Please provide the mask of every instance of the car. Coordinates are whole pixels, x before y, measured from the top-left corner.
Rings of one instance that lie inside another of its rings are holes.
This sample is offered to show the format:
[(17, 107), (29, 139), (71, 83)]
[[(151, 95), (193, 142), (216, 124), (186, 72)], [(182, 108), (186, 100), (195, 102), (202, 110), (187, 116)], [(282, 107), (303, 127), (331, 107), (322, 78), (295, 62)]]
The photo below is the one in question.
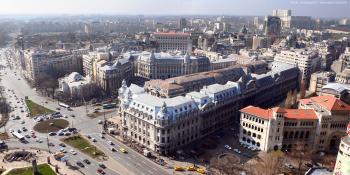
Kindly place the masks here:
[(196, 171), (196, 170), (195, 166), (188, 166), (187, 169), (189, 171)]
[(225, 148), (229, 150), (233, 149), (228, 145), (224, 145)]
[(294, 166), (288, 163), (284, 163), (286, 164), (284, 165), (290, 169), (294, 169)]
[(64, 153), (68, 153), (67, 152), (65, 149), (66, 148), (61, 147), (60, 150), (60, 152)]
[(19, 133), (23, 132), (19, 129), (16, 131)]
[(111, 151), (115, 152), (117, 150), (113, 147), (110, 147)]
[(26, 134), (25, 136), (26, 138), (30, 138), (32, 137), (28, 134)]
[(207, 172), (202, 168), (197, 168), (196, 171), (201, 174), (205, 174)]
[(100, 134), (100, 137), (103, 139), (106, 137), (102, 134)]
[(25, 124), (25, 121), (23, 120), (22, 119), (21, 124)]
[(233, 149), (233, 151), (239, 154), (241, 153), (241, 151), (237, 149)]
[(94, 138), (90, 139), (93, 141), (91, 142), (96, 142), (98, 141)]
[(36, 139), (36, 142), (40, 143), (44, 142), (40, 139)]
[(304, 164), (306, 165), (305, 166), (309, 168), (312, 168), (314, 166), (310, 163), (308, 162)]
[(51, 136), (55, 136), (57, 134), (55, 132), (51, 132), (47, 135)]
[(25, 110), (21, 110), (21, 113), (25, 112), (23, 111)]
[(91, 163), (88, 159), (84, 159), (83, 162), (85, 162), (87, 164), (91, 164)]
[(100, 168), (96, 170), (98, 171), (97, 172), (101, 174), (105, 174), (104, 170)]
[(75, 115), (73, 114), (71, 114), (71, 117), (75, 117)]
[(70, 153), (73, 155), (77, 155), (77, 152), (73, 150), (70, 150)]
[(64, 118), (68, 118), (68, 116), (67, 115), (63, 115)]
[(97, 165), (101, 168), (105, 169), (106, 167), (104, 164), (100, 163)]
[(58, 132), (57, 135), (60, 136), (64, 136), (65, 133), (63, 132)]
[(89, 135), (87, 135), (87, 138), (89, 139), (93, 138)]
[(186, 169), (184, 167), (180, 166), (175, 166), (174, 169), (176, 171), (184, 171)]
[(31, 135), (32, 138), (36, 138), (36, 135), (34, 134)]
[(127, 153), (127, 150), (123, 148), (120, 148), (120, 151), (123, 153)]
[(60, 108), (58, 107), (55, 109), (60, 110)]
[(77, 161), (76, 164), (81, 167), (82, 167), (82, 168), (86, 166), (82, 163), (83, 162)]
[(59, 146), (63, 147), (67, 147), (66, 146), (64, 143), (60, 143)]
[(10, 129), (10, 133), (13, 133), (15, 131), (12, 129)]
[(113, 145), (115, 144), (111, 141), (108, 141), (108, 144)]
[(48, 101), (45, 101), (45, 103), (48, 103)]
[(68, 136), (72, 135), (70, 134), (72, 133), (67, 132), (63, 135)]
[(48, 146), (54, 147), (55, 145), (51, 142), (47, 144), (49, 145)]
[(102, 124), (104, 122), (102, 120), (98, 120), (98, 124)]

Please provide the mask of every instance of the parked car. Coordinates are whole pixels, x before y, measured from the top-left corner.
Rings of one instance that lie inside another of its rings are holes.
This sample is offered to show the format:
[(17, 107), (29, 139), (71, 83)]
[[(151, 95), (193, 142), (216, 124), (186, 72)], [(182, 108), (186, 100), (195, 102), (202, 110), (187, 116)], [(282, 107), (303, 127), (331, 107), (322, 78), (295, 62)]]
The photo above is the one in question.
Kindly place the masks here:
[(70, 150), (70, 152), (72, 155), (76, 155), (78, 153), (76, 151), (72, 150)]
[(81, 167), (83, 167), (81, 168), (85, 167), (83, 163), (79, 161), (77, 161), (76, 164)]
[(96, 171), (99, 173), (104, 175), (105, 173), (103, 169), (100, 168)]
[(233, 149), (228, 145), (224, 145), (225, 148), (229, 150)]
[(294, 169), (294, 166), (288, 163), (284, 163), (286, 164), (284, 165), (290, 169)]
[(91, 163), (88, 159), (84, 159), (83, 162), (85, 162), (87, 164), (91, 164)]

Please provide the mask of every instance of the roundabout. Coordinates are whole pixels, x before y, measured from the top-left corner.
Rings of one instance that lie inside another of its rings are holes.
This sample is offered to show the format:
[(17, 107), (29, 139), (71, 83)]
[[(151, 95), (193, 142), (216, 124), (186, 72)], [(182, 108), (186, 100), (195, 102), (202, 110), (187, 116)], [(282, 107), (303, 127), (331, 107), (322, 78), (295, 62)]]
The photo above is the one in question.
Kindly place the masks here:
[(33, 128), (36, 131), (40, 133), (43, 133), (56, 132), (60, 130), (68, 127), (69, 126), (69, 122), (67, 120), (61, 119), (50, 119), (36, 124)]

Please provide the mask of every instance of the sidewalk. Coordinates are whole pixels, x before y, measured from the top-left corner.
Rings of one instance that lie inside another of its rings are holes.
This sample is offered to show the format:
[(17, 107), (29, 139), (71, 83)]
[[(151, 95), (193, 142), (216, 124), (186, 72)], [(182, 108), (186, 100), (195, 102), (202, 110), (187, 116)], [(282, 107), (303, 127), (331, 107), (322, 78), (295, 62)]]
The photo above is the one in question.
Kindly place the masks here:
[[(41, 151), (42, 152), (37, 152), (38, 151), (33, 149), (29, 150), (25, 150), (36, 154), (38, 164), (42, 164), (47, 163), (47, 157), (50, 157), (50, 160), (51, 164), (49, 164), (54, 171), (55, 169), (56, 164), (59, 168), (59, 173), (57, 174), (63, 175), (67, 174), (68, 175), (80, 175), (84, 174), (80, 172), (75, 170), (69, 169), (70, 168), (66, 166), (65, 163), (55, 160), (53, 156), (47, 152)], [(1, 161), (0, 163), (0, 167), (2, 167), (7, 170), (2, 174), (5, 174), (9, 172), (9, 171), (13, 169), (27, 167), (31, 166), (31, 163), (26, 161), (12, 161), (14, 162)], [(10, 150), (1, 154), (0, 155), (0, 159), (3, 160), (6, 154), (8, 154), (16, 151), (20, 151), (22, 149), (18, 149), (16, 150)]]

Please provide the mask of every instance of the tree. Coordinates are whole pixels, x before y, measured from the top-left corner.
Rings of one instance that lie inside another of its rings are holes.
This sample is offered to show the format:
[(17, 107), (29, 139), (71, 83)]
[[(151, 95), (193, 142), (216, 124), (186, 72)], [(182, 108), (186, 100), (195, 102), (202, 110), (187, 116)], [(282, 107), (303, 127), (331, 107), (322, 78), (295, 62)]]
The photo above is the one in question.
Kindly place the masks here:
[(313, 150), (309, 148), (302, 142), (298, 142), (294, 145), (293, 146), (290, 155), (290, 156), (296, 160), (297, 164), (297, 175), (301, 175), (303, 174), (301, 170), (302, 165), (303, 165), (306, 160), (310, 160), (312, 156), (313, 152)]
[(263, 154), (259, 157), (259, 159), (255, 165), (253, 166), (251, 174), (258, 175), (273, 175), (282, 173), (283, 171), (282, 166), (283, 168), (283, 152), (279, 151), (273, 151), (275, 152), (271, 152)]
[(300, 88), (300, 97), (301, 99), (305, 98), (306, 92), (306, 85), (305, 81), (301, 81)]
[(293, 92), (291, 91), (290, 90), (287, 94), (287, 96), (285, 100), (284, 107), (285, 108), (290, 108), (293, 104)]

